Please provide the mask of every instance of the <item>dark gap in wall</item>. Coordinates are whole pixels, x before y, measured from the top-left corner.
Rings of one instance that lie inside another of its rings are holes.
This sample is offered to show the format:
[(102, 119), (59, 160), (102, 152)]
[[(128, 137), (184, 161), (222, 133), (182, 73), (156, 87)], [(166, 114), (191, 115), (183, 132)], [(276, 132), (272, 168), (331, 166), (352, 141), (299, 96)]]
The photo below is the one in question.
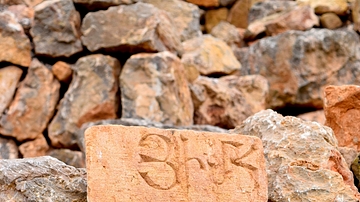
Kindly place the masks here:
[(301, 114), (302, 114), (319, 110), (322, 110), (314, 107), (310, 107), (298, 106), (289, 105), (281, 108), (275, 109), (273, 110), (283, 115), (284, 116), (297, 116)]

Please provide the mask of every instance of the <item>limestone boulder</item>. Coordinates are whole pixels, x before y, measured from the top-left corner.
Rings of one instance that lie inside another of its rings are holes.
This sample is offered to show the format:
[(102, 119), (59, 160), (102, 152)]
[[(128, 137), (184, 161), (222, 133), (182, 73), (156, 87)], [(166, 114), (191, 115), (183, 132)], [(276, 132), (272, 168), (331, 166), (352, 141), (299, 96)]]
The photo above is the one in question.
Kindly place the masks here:
[(321, 16), (320, 18), (321, 26), (328, 29), (335, 29), (341, 27), (343, 23), (342, 22), (338, 15), (337, 15), (333, 13), (326, 13), (322, 15)]
[(19, 146), (19, 150), (23, 157), (26, 158), (37, 157), (46, 155), (46, 153), (49, 149), (49, 146), (44, 136), (40, 136), (35, 139), (36, 140), (31, 140), (24, 143)]
[(34, 9), (25, 5), (21, 4), (22, 5), (14, 5), (7, 7), (7, 9), (6, 10), (14, 14), (15, 18), (16, 18), (18, 23), (21, 24), (25, 32), (28, 33), (30, 29), (33, 24), (34, 18)]
[(83, 124), (81, 128), (77, 131), (78, 145), (80, 149), (84, 154), (85, 152), (85, 145), (84, 134), (86, 130), (92, 126), (101, 125), (113, 125), (134, 126), (140, 126), (157, 128), (166, 129), (190, 130), (199, 131), (203, 131), (221, 133), (228, 133), (228, 130), (220, 128), (215, 126), (209, 125), (197, 125), (181, 126), (177, 126), (168, 124), (164, 124), (147, 120), (141, 119), (126, 118), (122, 118), (120, 119), (111, 119), (98, 121), (94, 122), (90, 122)]
[(228, 9), (225, 7), (221, 7), (223, 8), (215, 9), (214, 9), (206, 11), (205, 16), (205, 28), (207, 33), (210, 33), (213, 28), (219, 23), (226, 20), (228, 15)]
[(138, 118), (167, 124), (180, 125), (191, 125), (193, 122), (193, 106), (187, 81), (184, 68), (179, 58), (175, 55), (169, 52), (154, 53), (156, 54), (145, 53), (137, 54), (130, 57), (126, 62), (120, 76), (121, 101), (122, 105), (122, 118)]
[(88, 10), (94, 10), (105, 9), (112, 6), (116, 6), (125, 4), (126, 5), (131, 4), (139, 0), (73, 0), (74, 3), (81, 6), (86, 8)]
[(210, 35), (204, 35), (184, 42), (183, 41), (184, 53), (181, 60), (184, 65), (185, 69), (189, 69), (194, 68), (198, 70), (201, 75), (207, 75), (218, 74), (223, 75), (230, 74), (236, 71), (240, 71), (241, 65), (234, 55), (232, 50), (225, 42)]
[(23, 28), (16, 18), (14, 14), (8, 11), (3, 11), (5, 12), (0, 12), (0, 22), (1, 26), (0, 33), (0, 62), (10, 62), (10, 63), (27, 67), (31, 64), (31, 47), (29, 38), (26, 35)]
[(48, 128), (48, 133), (52, 146), (56, 147), (73, 148), (76, 144), (76, 138), (74, 133), (83, 123), (105, 119), (117, 118), (118, 102), (117, 94), (118, 90), (118, 78), (120, 70), (120, 64), (118, 60), (112, 57), (99, 54), (90, 55), (80, 58), (73, 67), (74, 73), (69, 88), (60, 102), (57, 113), (51, 122)]
[(67, 63), (62, 61), (58, 61), (52, 66), (51, 70), (55, 77), (60, 81), (65, 83), (69, 83), (71, 80), (72, 76), (72, 72), (73, 72), (70, 65)]
[(78, 169), (68, 165), (54, 158), (47, 156), (42, 157), (22, 159), (0, 160), (0, 201), (74, 201), (85, 202), (87, 197), (87, 188), (86, 169)]
[(15, 137), (18, 141), (22, 141), (41, 137), (43, 132), (47, 126), (54, 113), (55, 107), (58, 101), (60, 84), (54, 77), (50, 70), (43, 64), (36, 59), (33, 59), (24, 80), (20, 84), (14, 98), (9, 107), (9, 110), (1, 117), (0, 124), (0, 133), (7, 136)]
[(216, 25), (211, 31), (210, 34), (215, 37), (222, 40), (228, 44), (231, 48), (235, 47), (239, 47), (244, 46), (243, 37), (239, 28), (237, 28), (233, 25), (229, 23), (226, 21), (222, 21)]
[[(351, 169), (352, 164), (355, 160), (358, 155), (358, 153), (356, 149), (347, 147), (338, 147), (338, 149), (341, 154), (344, 158), (349, 168)], [(355, 178), (354, 179), (355, 181)]]
[(359, 39), (356, 33), (352, 31), (342, 30), (312, 29), (306, 32), (296, 31), (289, 31), (274, 37), (268, 37), (260, 40), (244, 51), (238, 58), (241, 61), (242, 67), (241, 71), (243, 75), (250, 74), (259, 74), (267, 78), (270, 84), (270, 98), (269, 103), (272, 108), (282, 107), (288, 104), (299, 106), (318, 108), (321, 109), (323, 105), (323, 90), (325, 86), (330, 85), (356, 84), (360, 83)]
[(352, 11), (353, 27), (354, 25), (353, 29), (358, 32), (360, 32), (360, 0), (355, 0), (353, 4), (352, 5)]
[(319, 24), (319, 19), (315, 14), (313, 8), (306, 6), (301, 7), (295, 7), (292, 9), (270, 15), (250, 23), (246, 30), (244, 38), (251, 41), (261, 34), (265, 34), (268, 36), (273, 36), (291, 30), (299, 30), (304, 31), (309, 29), (316, 25), (317, 27)]
[(347, 0), (296, 0), (296, 2), (300, 5), (309, 5), (313, 8), (314, 8), (316, 13), (318, 14), (322, 14), (331, 12), (340, 15), (346, 15), (348, 8)]
[(46, 0), (2, 0), (1, 2), (6, 5), (25, 5), (29, 7), (33, 7), (42, 2)]
[(316, 110), (318, 111), (309, 112), (298, 115), (297, 117), (307, 121), (314, 121), (319, 123), (323, 125), (325, 124), (326, 118), (324, 112), (324, 110)]
[(334, 201), (358, 201), (360, 196), (354, 184), (353, 174), (349, 169), (343, 157), (337, 149), (337, 141), (332, 131), (329, 127), (323, 126), (315, 122), (304, 121), (298, 118), (289, 116), (285, 117), (271, 110), (264, 110), (248, 118), (238, 127), (232, 132), (238, 134), (249, 135), (258, 137), (262, 140), (267, 168), (268, 179), (269, 201), (276, 201), (280, 202), (291, 201), (317, 201), (321, 202)]
[(325, 100), (324, 101), (324, 109), (326, 120), (325, 126), (326, 125), (332, 128), (340, 146), (353, 148), (360, 152), (360, 136), (359, 132), (360, 128), (358, 121), (360, 121), (360, 100), (358, 99), (360, 95), (360, 86), (350, 85), (345, 85), (343, 86), (327, 86), (324, 91)]
[(218, 79), (214, 78), (200, 77), (191, 84), (191, 90), (193, 101), (195, 108), (194, 124), (206, 124), (218, 126), (224, 128), (231, 129), (242, 123), (246, 118), (266, 108), (266, 101), (269, 90), (268, 82), (265, 78), (259, 75), (253, 75), (240, 77), (230, 75), (232, 76), (225, 76)]
[(67, 164), (68, 165), (73, 166), (77, 168), (85, 168), (85, 158), (84, 154), (80, 151), (75, 151), (67, 149), (52, 149), (48, 151), (47, 154), (48, 155), (57, 159)]
[(256, 3), (250, 8), (248, 16), (248, 23), (251, 23), (257, 20), (264, 18), (273, 14), (291, 10), (297, 6), (297, 3), (293, 1), (275, 0), (271, 0), (269, 1), (261, 1)]
[(99, 50), (135, 53), (142, 52), (151, 52), (170, 51), (174, 53), (181, 53), (182, 48), (181, 45), (180, 34), (173, 26), (174, 22), (170, 16), (166, 11), (161, 10), (150, 4), (139, 2), (135, 4), (127, 5), (113, 6), (106, 10), (88, 13), (84, 18), (81, 28), (83, 36), (81, 38), (84, 45), (92, 52)]
[(237, 0), (233, 6), (231, 8), (228, 15), (227, 21), (239, 28), (247, 28), (248, 24), (248, 17), (250, 9), (255, 3), (266, 1), (264, 0)]
[(15, 66), (6, 66), (8, 67), (1, 68), (0, 71), (0, 116), (4, 113), (5, 109), (9, 106), (12, 100), (23, 71), (19, 68)]
[(169, 16), (174, 20), (172, 25), (175, 29), (177, 33), (180, 33), (180, 37), (181, 41), (184, 41), (196, 37), (200, 36), (202, 34), (200, 28), (200, 9), (193, 4), (180, 0), (169, 0), (165, 1), (159, 0), (141, 0), (142, 2), (151, 4), (158, 8), (168, 12)]
[(18, 148), (14, 140), (8, 138), (0, 137), (0, 160), (3, 159), (14, 159), (18, 158), (19, 154)]
[(81, 24), (80, 14), (76, 10), (72, 0), (48, 0), (39, 4), (34, 7), (35, 12), (34, 23), (30, 31), (35, 47), (35, 53), (38, 55), (52, 57), (68, 57), (83, 50), (80, 38), (81, 35), (80, 30), (80, 22)]

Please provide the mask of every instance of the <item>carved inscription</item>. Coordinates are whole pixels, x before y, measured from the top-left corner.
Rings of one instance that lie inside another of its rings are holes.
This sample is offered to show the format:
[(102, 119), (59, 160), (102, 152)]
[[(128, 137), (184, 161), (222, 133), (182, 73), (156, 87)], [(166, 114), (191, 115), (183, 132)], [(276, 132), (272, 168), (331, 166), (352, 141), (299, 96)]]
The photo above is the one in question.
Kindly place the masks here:
[[(176, 186), (181, 186), (187, 194), (198, 193), (200, 188), (205, 198), (208, 197), (203, 190), (205, 189), (209, 192), (214, 192), (218, 195), (225, 194), (224, 197), (230, 191), (229, 186), (236, 190), (241, 191), (241, 194), (252, 193), (253, 189), (258, 186), (258, 182), (254, 180), (258, 166), (243, 160), (251, 155), (257, 150), (255, 143), (247, 144), (246, 145), (238, 141), (222, 138), (207, 136), (194, 137), (184, 135), (174, 136), (167, 136), (159, 134), (150, 133), (143, 136), (139, 142), (139, 155), (141, 160), (138, 165), (138, 171), (140, 175), (147, 184), (155, 189), (164, 190), (169, 190)], [(199, 178), (202, 182), (206, 182), (205, 185), (197, 186)], [(246, 178), (246, 181), (241, 180)]]

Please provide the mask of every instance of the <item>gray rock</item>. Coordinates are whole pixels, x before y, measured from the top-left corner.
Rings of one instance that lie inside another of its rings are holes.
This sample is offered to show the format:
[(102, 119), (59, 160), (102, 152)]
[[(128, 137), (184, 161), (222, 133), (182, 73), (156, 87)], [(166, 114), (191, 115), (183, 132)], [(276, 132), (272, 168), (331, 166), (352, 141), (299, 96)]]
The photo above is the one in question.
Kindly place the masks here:
[(18, 152), (19, 154), (18, 148), (14, 140), (6, 138), (0, 137), (0, 159), (14, 159), (18, 158)]
[(82, 202), (86, 201), (87, 186), (86, 171), (85, 169), (78, 169), (68, 165), (54, 158), (47, 156), (24, 159), (0, 160), (0, 201), (12, 201), (19, 202), (23, 201), (36, 202), (46, 201), (59, 202), (74, 202), (72, 201)]
[(297, 3), (293, 1), (281, 1), (278, 0), (274, 1), (269, 1), (259, 2), (255, 4), (250, 8), (248, 18), (248, 23), (254, 22), (256, 20), (261, 19), (267, 16), (285, 11), (291, 10), (291, 9), (296, 7)]

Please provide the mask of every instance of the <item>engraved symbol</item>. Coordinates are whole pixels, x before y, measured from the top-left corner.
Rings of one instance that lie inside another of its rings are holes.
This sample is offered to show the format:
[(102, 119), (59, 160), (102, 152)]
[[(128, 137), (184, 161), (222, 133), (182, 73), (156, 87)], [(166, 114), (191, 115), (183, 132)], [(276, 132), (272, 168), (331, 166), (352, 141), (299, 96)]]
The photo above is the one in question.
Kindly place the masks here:
[(147, 184), (156, 189), (165, 190), (170, 189), (176, 185), (177, 180), (175, 167), (173, 163), (169, 162), (169, 156), (172, 150), (172, 146), (171, 141), (168, 137), (162, 135), (156, 134), (148, 134), (140, 140), (139, 144), (140, 148), (139, 156), (141, 157), (141, 161), (139, 163), (138, 171), (141, 176)]

